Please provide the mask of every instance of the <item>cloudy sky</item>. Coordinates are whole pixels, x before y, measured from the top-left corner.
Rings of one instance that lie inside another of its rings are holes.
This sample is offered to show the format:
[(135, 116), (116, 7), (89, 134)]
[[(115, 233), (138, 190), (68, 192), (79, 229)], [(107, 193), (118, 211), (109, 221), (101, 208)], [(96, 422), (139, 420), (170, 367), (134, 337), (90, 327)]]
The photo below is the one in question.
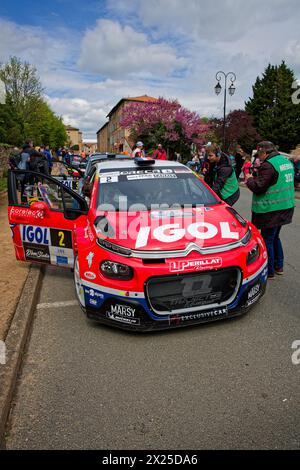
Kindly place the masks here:
[(261, 74), (268, 63), (278, 64), (284, 59), (300, 79), (300, 0), (96, 0), (0, 0), (0, 62), (7, 61), (13, 54), (36, 65), (44, 87), (46, 98), (55, 112), (63, 117), (66, 123), (78, 126), (83, 131), (85, 140), (95, 139), (97, 130), (104, 124), (107, 114), (120, 98), (145, 94), (157, 97), (176, 98), (185, 106), (203, 116), (218, 116), (222, 115), (223, 97), (214, 95), (215, 75), (218, 70), (233, 71), (237, 75), (235, 96), (229, 98), (227, 110), (241, 108), (251, 94), (252, 86), (257, 76)]

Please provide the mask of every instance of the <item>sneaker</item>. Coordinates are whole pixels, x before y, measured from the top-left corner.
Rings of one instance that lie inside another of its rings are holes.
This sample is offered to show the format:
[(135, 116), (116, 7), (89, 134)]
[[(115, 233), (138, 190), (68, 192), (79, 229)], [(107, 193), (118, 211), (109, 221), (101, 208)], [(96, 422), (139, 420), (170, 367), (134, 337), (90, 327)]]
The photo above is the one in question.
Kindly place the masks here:
[(269, 280), (275, 279), (275, 274), (268, 274), (267, 279), (268, 277), (268, 281)]
[(275, 273), (279, 275), (283, 275), (284, 273), (283, 268), (275, 268)]

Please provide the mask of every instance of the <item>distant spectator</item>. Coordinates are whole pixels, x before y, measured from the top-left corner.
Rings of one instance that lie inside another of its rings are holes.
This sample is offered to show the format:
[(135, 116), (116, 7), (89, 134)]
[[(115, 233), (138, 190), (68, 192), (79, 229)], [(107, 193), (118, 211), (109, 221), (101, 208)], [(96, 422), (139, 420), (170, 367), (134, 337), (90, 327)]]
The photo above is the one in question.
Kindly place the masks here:
[(251, 164), (251, 159), (250, 155), (246, 155), (245, 158), (244, 163), (242, 169), (243, 174), (244, 178), (244, 182), (246, 177), (246, 176), (250, 174), (252, 165)]
[(235, 155), (234, 154), (236, 164), (235, 169), (236, 175), (238, 179), (242, 170), (242, 168), (244, 161), (244, 152), (240, 145), (239, 144), (236, 148)]
[(136, 157), (145, 158), (144, 146), (143, 142), (139, 141), (136, 143), (136, 147), (133, 151), (131, 155), (134, 159)]
[(154, 159), (161, 160), (167, 160), (167, 156), (166, 152), (163, 148), (161, 144), (158, 144), (157, 148), (154, 152), (152, 156)]
[(228, 150), (229, 157), (231, 164), (235, 171), (236, 167), (236, 163), (235, 152), (235, 147), (234, 145), (230, 145), (229, 149)]
[(47, 158), (49, 174), (51, 175), (53, 164), (53, 160), (51, 150), (50, 151), (49, 146), (46, 146), (44, 149), (43, 153), (46, 157)]
[(72, 154), (71, 150), (69, 150), (65, 153), (64, 158), (64, 162), (68, 165), (70, 165), (72, 161), (73, 153)]

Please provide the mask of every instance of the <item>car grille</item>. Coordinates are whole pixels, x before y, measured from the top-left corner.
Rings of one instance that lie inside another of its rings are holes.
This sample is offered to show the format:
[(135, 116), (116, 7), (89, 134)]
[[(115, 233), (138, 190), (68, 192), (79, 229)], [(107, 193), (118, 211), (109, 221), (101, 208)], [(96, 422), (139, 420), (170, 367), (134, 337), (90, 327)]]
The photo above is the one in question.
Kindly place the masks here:
[(149, 279), (146, 284), (146, 295), (152, 309), (158, 314), (181, 313), (185, 313), (191, 311), (202, 310), (227, 305), (233, 301), (238, 291), (241, 280), (241, 271), (237, 268), (233, 267), (224, 269), (186, 274), (155, 277)]

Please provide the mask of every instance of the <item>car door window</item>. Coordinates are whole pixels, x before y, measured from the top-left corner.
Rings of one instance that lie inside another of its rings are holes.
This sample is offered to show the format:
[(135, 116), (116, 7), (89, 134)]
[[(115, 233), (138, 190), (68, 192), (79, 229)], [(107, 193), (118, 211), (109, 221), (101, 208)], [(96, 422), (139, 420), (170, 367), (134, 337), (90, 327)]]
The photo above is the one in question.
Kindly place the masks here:
[(82, 206), (80, 198), (73, 194), (64, 186), (63, 181), (61, 184), (50, 177), (44, 175), (44, 174), (25, 171), (24, 172), (17, 170), (19, 171), (13, 171), (11, 175), (12, 180), (10, 185), (9, 198), (10, 205), (14, 205), (28, 207), (35, 202), (43, 202), (47, 204), (52, 211), (64, 212), (67, 210), (79, 210)]

